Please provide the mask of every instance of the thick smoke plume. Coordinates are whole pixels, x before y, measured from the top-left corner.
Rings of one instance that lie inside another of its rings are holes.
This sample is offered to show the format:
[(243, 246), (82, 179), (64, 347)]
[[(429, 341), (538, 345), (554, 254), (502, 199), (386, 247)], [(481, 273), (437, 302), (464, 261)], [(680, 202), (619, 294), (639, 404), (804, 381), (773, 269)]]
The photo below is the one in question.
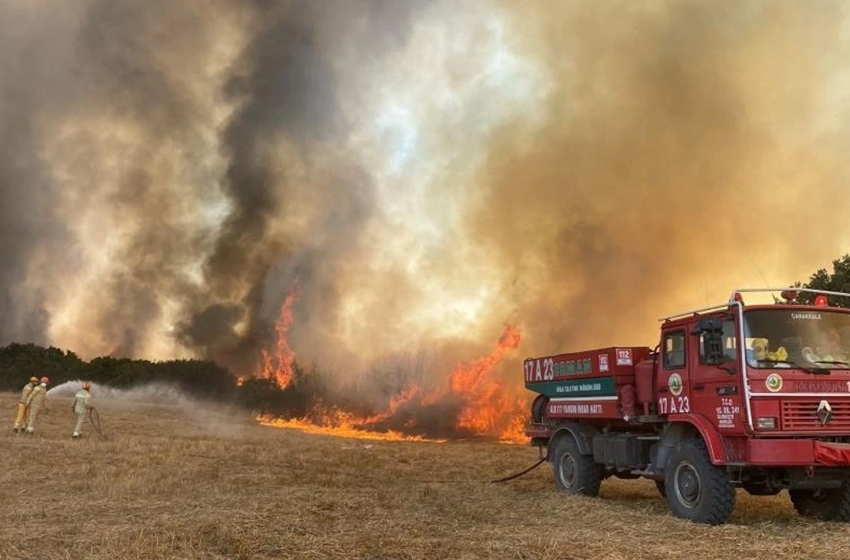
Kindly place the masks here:
[(518, 48), (548, 70), (548, 88), (541, 102), (547, 116), (543, 125), (516, 118), (493, 135), (488, 143), (487, 159), (473, 180), (480, 199), (467, 233), (487, 253), (504, 300), (516, 304), (529, 329), (528, 341), (537, 349), (631, 342), (646, 343), (654, 317), (721, 302), (737, 285), (788, 285), (848, 249), (842, 235), (848, 231), (839, 202), (848, 190), (842, 175), (847, 166), (840, 115), (849, 109), (840, 69), (850, 53), (841, 35), (849, 13), (833, 4), (743, 4), (731, 2), (656, 2), (637, 5), (564, 3), (543, 13), (529, 9), (512, 16), (527, 31), (515, 37)]
[[(524, 355), (617, 344), (652, 344), (657, 316), (721, 301), (735, 285), (788, 284), (846, 252), (847, 95), (848, 10), (836, 2), (770, 3), (735, 2), (548, 3), (358, 0), (343, 3), (101, 0), (73, 2), (9, 0), (0, 20), (0, 344), (33, 340), (73, 349), (85, 357), (106, 354), (146, 358), (211, 357), (244, 374), (257, 374), (262, 351), (274, 348), (281, 304), (297, 289), (288, 343), (301, 363), (316, 363), (344, 381), (418, 362), (408, 375), (430, 377), (489, 348), (507, 322), (522, 326)], [(519, 380), (518, 355), (505, 366)]]

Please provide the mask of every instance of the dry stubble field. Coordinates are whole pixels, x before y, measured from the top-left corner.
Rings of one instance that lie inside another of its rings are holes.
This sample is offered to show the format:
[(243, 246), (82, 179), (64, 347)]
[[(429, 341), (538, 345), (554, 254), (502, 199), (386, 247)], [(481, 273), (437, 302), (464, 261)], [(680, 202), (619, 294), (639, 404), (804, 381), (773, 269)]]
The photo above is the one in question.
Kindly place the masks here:
[(739, 491), (737, 508), (730, 523), (721, 527), (698, 526), (672, 518), (651, 482), (608, 480), (603, 484), (601, 500), (556, 494), (548, 464), (515, 481), (492, 485), (488, 481), (522, 470), (536, 461), (536, 450), (523, 446), (465, 442), (443, 444), (352, 440), (257, 426), (247, 417), (234, 417), (212, 407), (155, 406), (97, 402), (109, 441), (100, 441), (88, 425), (84, 441), (69, 440), (73, 420), (67, 403), (54, 398), (35, 438), (14, 437), (10, 429), (15, 395), (2, 394), (0, 404), (9, 425), (0, 438), (3, 451), (0, 472), (0, 559), (268, 558), (363, 559), (381, 558), (648, 559), (850, 559), (850, 528), (842, 524), (813, 522), (797, 518), (786, 496), (754, 498)]

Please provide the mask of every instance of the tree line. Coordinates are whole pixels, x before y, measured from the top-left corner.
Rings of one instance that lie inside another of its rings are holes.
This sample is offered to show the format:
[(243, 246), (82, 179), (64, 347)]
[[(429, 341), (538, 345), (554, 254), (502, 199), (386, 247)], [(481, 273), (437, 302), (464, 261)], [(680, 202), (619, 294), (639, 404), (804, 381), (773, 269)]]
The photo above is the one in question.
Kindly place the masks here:
[(167, 382), (189, 394), (197, 397), (220, 400), (230, 400), (236, 396), (236, 379), (230, 371), (212, 361), (196, 360), (175, 360), (156, 362), (146, 360), (110, 357), (98, 357), (86, 362), (71, 351), (64, 351), (55, 347), (44, 347), (30, 343), (13, 343), (0, 349), (0, 391), (17, 391), (33, 376), (50, 378), (50, 386), (56, 386), (70, 380), (85, 380), (117, 388), (126, 388), (156, 382)]
[(31, 377), (49, 377), (51, 388), (68, 381), (84, 380), (115, 388), (129, 388), (155, 383), (164, 383), (179, 389), (186, 395), (198, 398), (241, 405), (258, 413), (285, 413), (292, 417), (303, 417), (309, 414), (316, 398), (322, 398), (326, 393), (322, 378), (315, 370), (302, 368), (298, 363), (293, 364), (293, 381), (284, 390), (270, 379), (249, 379), (240, 384), (234, 374), (226, 368), (210, 360), (174, 360), (153, 362), (148, 360), (108, 357), (98, 357), (86, 362), (71, 351), (64, 351), (55, 347), (44, 347), (30, 343), (13, 343), (0, 348), (0, 391), (19, 392)]

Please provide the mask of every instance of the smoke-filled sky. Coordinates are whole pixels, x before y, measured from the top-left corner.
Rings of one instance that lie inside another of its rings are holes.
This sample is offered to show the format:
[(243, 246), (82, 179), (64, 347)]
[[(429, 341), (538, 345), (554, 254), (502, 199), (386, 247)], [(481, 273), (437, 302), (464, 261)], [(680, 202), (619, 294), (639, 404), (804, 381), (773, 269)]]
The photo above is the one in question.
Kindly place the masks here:
[(298, 291), (288, 340), (298, 359), (344, 373), (365, 370), (377, 361), (426, 351), (453, 361), (491, 350), (507, 322), (523, 331), (522, 356), (620, 344), (653, 345), (658, 316), (723, 301), (733, 287), (783, 285), (802, 279), (847, 252), (850, 139), (850, 9), (840, 2), (706, 1), (564, 2), (351, 0), (343, 2), (290, 1), (4, 0), (0, 15), (0, 344), (29, 341), (72, 349), (85, 357), (108, 354), (143, 358), (212, 357), (243, 373), (255, 368), (260, 350), (274, 346), (274, 325), (287, 294)]

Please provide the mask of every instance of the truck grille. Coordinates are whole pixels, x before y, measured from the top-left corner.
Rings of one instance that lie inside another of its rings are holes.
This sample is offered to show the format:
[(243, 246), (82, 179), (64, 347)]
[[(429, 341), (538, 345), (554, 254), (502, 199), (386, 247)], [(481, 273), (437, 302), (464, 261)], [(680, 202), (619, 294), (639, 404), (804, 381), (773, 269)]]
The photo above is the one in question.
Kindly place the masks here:
[[(809, 398), (805, 399), (789, 399), (781, 401), (781, 429), (789, 431), (807, 431), (850, 432), (850, 401), (836, 398), (830, 399)], [(825, 400), (828, 402), (831, 412), (828, 420), (824, 425), (818, 417), (818, 410), (820, 403)]]

